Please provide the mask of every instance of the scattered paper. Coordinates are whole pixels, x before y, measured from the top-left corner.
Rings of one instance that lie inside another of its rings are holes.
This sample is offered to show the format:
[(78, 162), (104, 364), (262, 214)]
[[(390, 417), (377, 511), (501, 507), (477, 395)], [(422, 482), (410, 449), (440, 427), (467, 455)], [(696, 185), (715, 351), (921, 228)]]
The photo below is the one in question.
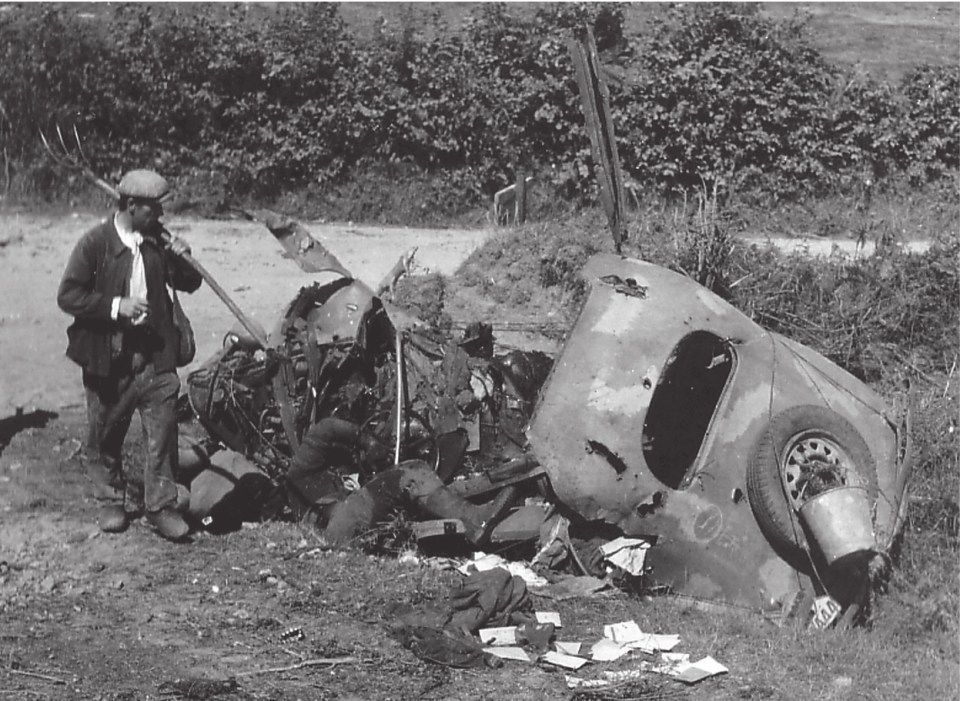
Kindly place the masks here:
[(838, 602), (828, 595), (815, 598), (812, 609), (813, 615), (809, 625), (811, 629), (823, 630), (827, 628), (836, 620), (842, 609)]
[(680, 640), (679, 635), (671, 634), (641, 634), (640, 638), (623, 644), (627, 647), (639, 650), (646, 653), (652, 653), (660, 651), (667, 651), (671, 650), (679, 644)]
[(647, 541), (642, 539), (620, 537), (601, 546), (600, 550), (607, 561), (634, 576), (640, 576), (644, 570), (646, 553), (652, 545)]
[(646, 540), (641, 538), (631, 538), (621, 536), (599, 547), (602, 554), (608, 556), (616, 552), (625, 548), (644, 547), (650, 547), (650, 543)]
[(676, 676), (678, 680), (688, 684), (692, 684), (700, 681), (703, 679), (728, 672), (728, 669), (711, 657), (708, 656), (698, 661), (685, 666), (681, 670)]
[(468, 575), (474, 572), (481, 572), (500, 567), (505, 569), (513, 575), (519, 576), (530, 587), (542, 587), (548, 584), (547, 580), (533, 571), (529, 566), (519, 562), (509, 561), (497, 555), (478, 552), (474, 554), (474, 559), (463, 564), (456, 569), (463, 574)]
[(631, 620), (613, 624), (608, 624), (604, 626), (604, 637), (618, 643), (628, 643), (639, 639), (644, 635), (635, 621)]
[(570, 669), (578, 669), (588, 663), (587, 659), (580, 657), (551, 651), (544, 654), (541, 659), (545, 662), (558, 666)]
[(591, 649), (591, 658), (595, 661), (612, 661), (618, 659), (629, 652), (629, 648), (623, 646), (612, 640), (604, 638), (593, 645)]
[(566, 654), (575, 655), (579, 655), (583, 646), (582, 642), (556, 641), (555, 644), (557, 651)]
[(499, 646), (506, 646), (517, 645), (517, 630), (514, 625), (509, 627), (500, 627), (480, 629), (478, 632), (481, 642), (486, 645)]
[(526, 651), (519, 647), (514, 647), (503, 646), (499, 647), (485, 647), (484, 651), (499, 658), (513, 660), (531, 662), (531, 658)]
[(671, 650), (679, 644), (680, 639), (678, 635), (672, 634), (654, 634), (642, 632), (636, 622), (632, 620), (604, 626), (604, 637), (618, 643), (627, 648), (640, 650), (649, 653)]
[(549, 623), (553, 624), (555, 628), (561, 628), (562, 626), (559, 614), (558, 612), (544, 612), (536, 611), (535, 615), (537, 622), (542, 624)]

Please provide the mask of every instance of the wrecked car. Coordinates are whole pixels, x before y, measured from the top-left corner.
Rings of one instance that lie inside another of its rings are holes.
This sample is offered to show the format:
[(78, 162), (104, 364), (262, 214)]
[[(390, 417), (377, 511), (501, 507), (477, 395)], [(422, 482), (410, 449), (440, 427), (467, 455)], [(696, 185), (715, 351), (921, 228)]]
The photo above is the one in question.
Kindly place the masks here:
[[(263, 348), (241, 331), (231, 331), (220, 351), (187, 379), (189, 402), (214, 445), (242, 458), (213, 472), (229, 473), (227, 485), (251, 482), (242, 502), (263, 517), (305, 516), (292, 507), (283, 479), (310, 428), (325, 418), (345, 418), (361, 427), (354, 448), (330, 467), (337, 479), (361, 489), (373, 476), (410, 458), (425, 461), (463, 499), (496, 503), (490, 542), (538, 542), (548, 519), (564, 518), (582, 539), (637, 536), (651, 543), (643, 575), (645, 588), (775, 613), (824, 596), (852, 617), (861, 609), (873, 580), (882, 575), (904, 519), (905, 494), (911, 469), (908, 401), (893, 409), (861, 382), (810, 349), (764, 329), (696, 282), (659, 266), (614, 255), (594, 255), (583, 272), (591, 290), (558, 358), (515, 352), (496, 354), (489, 326), (472, 324), (461, 334), (421, 322), (380, 296), (393, 283), (372, 288), (353, 278), (300, 227), (268, 219), (267, 226), (305, 271), (338, 270), (341, 279), (304, 287), (285, 309)], [(449, 518), (421, 531), (421, 535), (463, 533)], [(220, 515), (234, 518), (242, 509), (235, 503)], [(572, 553), (584, 574), (594, 568)]]
[(800, 594), (829, 595), (843, 607), (859, 606), (871, 576), (877, 576), (903, 524), (907, 483), (912, 469), (908, 402), (893, 410), (869, 387), (807, 347), (761, 328), (741, 312), (689, 278), (649, 263), (598, 253), (582, 271), (592, 288), (539, 400), (528, 434), (535, 456), (545, 470), (557, 500), (581, 519), (614, 525), (626, 535), (647, 537), (655, 543), (648, 554), (649, 584), (680, 594), (768, 610), (786, 607)]

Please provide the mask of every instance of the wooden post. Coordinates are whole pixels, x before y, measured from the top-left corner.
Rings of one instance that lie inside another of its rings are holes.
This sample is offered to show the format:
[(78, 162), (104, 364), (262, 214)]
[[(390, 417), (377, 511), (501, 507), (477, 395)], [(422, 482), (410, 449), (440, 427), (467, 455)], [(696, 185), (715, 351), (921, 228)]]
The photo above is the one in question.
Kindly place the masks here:
[(514, 221), (515, 225), (520, 225), (525, 223), (526, 219), (526, 176), (521, 170), (517, 175), (515, 197), (515, 214)]
[(609, 101), (609, 92), (602, 77), (601, 68), (594, 39), (589, 27), (583, 27), (568, 43), (576, 74), (587, 131), (591, 143), (594, 159), (600, 167), (599, 174), (600, 193), (613, 238), (616, 252), (621, 253), (621, 245), (625, 237), (624, 224), (624, 197), (623, 178), (617, 150)]

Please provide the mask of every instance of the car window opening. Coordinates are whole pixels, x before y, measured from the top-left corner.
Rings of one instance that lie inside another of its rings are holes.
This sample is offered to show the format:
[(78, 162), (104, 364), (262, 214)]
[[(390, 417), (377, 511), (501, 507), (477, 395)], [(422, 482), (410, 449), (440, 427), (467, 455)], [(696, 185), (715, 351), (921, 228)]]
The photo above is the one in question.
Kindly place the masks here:
[(646, 417), (643, 432), (643, 447), (646, 464), (655, 477), (672, 489), (679, 489), (690, 474), (719, 401), (732, 370), (734, 358), (731, 347), (715, 334), (698, 330), (685, 337), (676, 347), (669, 358), (655, 390)]

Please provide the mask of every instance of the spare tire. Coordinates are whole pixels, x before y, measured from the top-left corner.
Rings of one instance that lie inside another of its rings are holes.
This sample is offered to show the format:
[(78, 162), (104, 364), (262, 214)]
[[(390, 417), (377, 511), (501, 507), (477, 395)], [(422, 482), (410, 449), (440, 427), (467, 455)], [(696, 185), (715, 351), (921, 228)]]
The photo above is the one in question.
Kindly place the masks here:
[(795, 567), (807, 572), (810, 567), (807, 545), (797, 514), (803, 495), (802, 467), (812, 464), (837, 468), (844, 485), (865, 487), (872, 502), (876, 499), (878, 488), (876, 463), (865, 440), (852, 424), (834, 411), (820, 406), (806, 405), (791, 408), (774, 416), (758, 440), (747, 468), (746, 482), (749, 502), (760, 527), (773, 547)]

